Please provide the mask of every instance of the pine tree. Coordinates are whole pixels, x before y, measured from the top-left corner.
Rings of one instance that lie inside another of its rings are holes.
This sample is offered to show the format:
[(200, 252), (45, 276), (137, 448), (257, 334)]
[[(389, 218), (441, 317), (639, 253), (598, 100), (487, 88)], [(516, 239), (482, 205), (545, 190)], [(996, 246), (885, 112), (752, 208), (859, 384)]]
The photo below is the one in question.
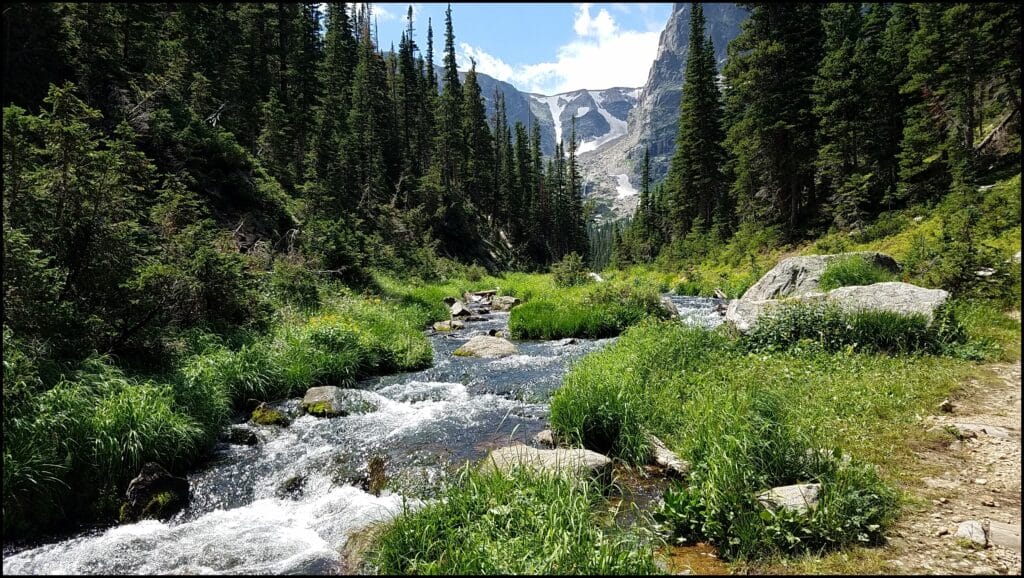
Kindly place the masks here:
[(467, 197), (477, 207), (488, 210), (493, 202), (493, 189), (492, 168), (494, 164), (492, 135), (487, 123), (485, 107), (476, 75), (475, 61), (471, 61), (471, 69), (466, 73), (463, 87), (462, 128), (462, 139), (465, 145), (465, 161), (462, 179)]
[(446, 206), (462, 202), (463, 194), (461, 178), (464, 159), (464, 142), (462, 136), (462, 89), (457, 72), (450, 4), (446, 12), (445, 33), (444, 86), (438, 105), (437, 161), (440, 169), (441, 185), (445, 198), (443, 202)]
[(816, 124), (810, 99), (815, 69), (820, 59), (821, 41), (819, 13), (821, 6), (816, 4), (752, 4), (749, 17), (742, 25), (742, 31), (730, 46), (730, 54), (724, 73), (727, 79), (731, 126), (728, 131), (727, 146), (736, 159), (733, 169), (736, 178), (732, 188), (741, 220), (783, 225), (788, 237), (798, 236), (817, 217), (818, 203), (814, 185), (813, 162), (817, 152), (815, 137)]
[(710, 227), (725, 194), (725, 186), (722, 171), (725, 155), (722, 146), (724, 135), (721, 123), (721, 107), (719, 91), (715, 83), (717, 72), (712, 44), (705, 34), (705, 20), (701, 5), (694, 2), (690, 19), (690, 37), (675, 151), (666, 180), (666, 185), (673, 200), (674, 235), (678, 238), (685, 237), (698, 217)]

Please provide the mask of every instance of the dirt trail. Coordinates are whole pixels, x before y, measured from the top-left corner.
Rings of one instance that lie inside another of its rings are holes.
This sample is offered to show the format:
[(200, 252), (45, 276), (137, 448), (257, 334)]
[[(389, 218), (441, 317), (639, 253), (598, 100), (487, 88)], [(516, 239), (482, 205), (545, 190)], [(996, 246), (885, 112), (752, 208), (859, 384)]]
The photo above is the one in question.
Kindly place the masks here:
[[(967, 383), (952, 401), (952, 411), (928, 417), (926, 426), (959, 433), (959, 439), (948, 444), (925, 446), (918, 454), (925, 464), (935, 467), (935, 474), (917, 481), (910, 489), (912, 493), (923, 498), (925, 503), (903, 517), (894, 529), (886, 550), (887, 565), (894, 573), (917, 574), (1021, 574), (1020, 534), (1021, 512), (1021, 363), (984, 366), (978, 378)], [(975, 520), (986, 527), (988, 546), (983, 547), (957, 535), (960, 522)], [(1016, 546), (1012, 545), (1015, 530)]]

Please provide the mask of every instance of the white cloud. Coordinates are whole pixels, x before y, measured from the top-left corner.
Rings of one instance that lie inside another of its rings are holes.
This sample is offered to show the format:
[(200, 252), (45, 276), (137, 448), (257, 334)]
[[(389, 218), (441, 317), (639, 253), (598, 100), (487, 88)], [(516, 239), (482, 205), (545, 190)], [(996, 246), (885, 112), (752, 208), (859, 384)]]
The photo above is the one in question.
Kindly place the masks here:
[(477, 71), (511, 83), (521, 90), (546, 94), (553, 94), (582, 89), (602, 89), (617, 86), (640, 87), (646, 82), (650, 66), (656, 55), (660, 30), (622, 30), (610, 13), (602, 8), (595, 14), (591, 13), (592, 4), (585, 3), (578, 6), (573, 25), (576, 37), (570, 42), (558, 48), (555, 62), (511, 65), (479, 48), (464, 43), (460, 44), (459, 65), (468, 68), (470, 56), (477, 61)]

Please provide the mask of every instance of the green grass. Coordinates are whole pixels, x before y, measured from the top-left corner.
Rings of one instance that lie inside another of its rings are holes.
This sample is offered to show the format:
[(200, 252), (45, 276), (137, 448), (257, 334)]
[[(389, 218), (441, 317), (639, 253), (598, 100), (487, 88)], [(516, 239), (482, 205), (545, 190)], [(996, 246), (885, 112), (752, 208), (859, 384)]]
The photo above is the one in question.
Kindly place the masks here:
[[(671, 323), (644, 322), (627, 330), (615, 344), (576, 363), (552, 398), (550, 423), (558, 434), (578, 444), (636, 464), (644, 463), (649, 451), (644, 433), (654, 433), (694, 466), (688, 485), (670, 491), (661, 517), (666, 529), (681, 539), (711, 541), (726, 558), (759, 560), (799, 553), (817, 553), (854, 544), (874, 544), (897, 514), (899, 501), (893, 487), (906, 476), (914, 456), (906, 441), (918, 435), (918, 416), (929, 413), (977, 366), (960, 356), (906, 355), (908, 349), (891, 343), (907, 329), (904, 320), (870, 318), (856, 332), (893, 331), (876, 342), (876, 349), (840, 346), (829, 349), (813, 339), (795, 339), (784, 347), (752, 351), (750, 344), (723, 331), (712, 332)], [(1010, 347), (1019, 342), (1020, 326), (985, 303), (951, 304), (968, 338), (959, 347), (986, 341)], [(772, 486), (814, 481), (824, 485), (820, 508), (806, 515), (770, 514), (752, 497)], [(981, 347), (975, 351), (983, 359), (1009, 357), (1008, 349)], [(921, 320), (909, 320), (911, 328)]]
[(880, 282), (893, 281), (899, 279), (896, 275), (869, 261), (861, 255), (850, 255), (834, 259), (827, 264), (820, 278), (819, 285), (822, 291), (828, 291), (841, 287), (859, 285), (869, 285)]
[(603, 282), (589, 284), (526, 303), (512, 310), (509, 321), (509, 330), (512, 337), (518, 339), (557, 339), (569, 337), (598, 338), (610, 337), (618, 334), (626, 328), (650, 316), (663, 318), (666, 314), (660, 305), (661, 285), (649, 278), (635, 278), (630, 281), (617, 276)]
[(429, 575), (442, 574), (476, 575), (481, 574), (651, 574), (656, 572), (650, 549), (641, 543), (637, 536), (612, 528), (602, 528), (594, 509), (602, 500), (601, 489), (592, 483), (536, 474), (528, 470), (519, 470), (507, 475), (495, 472), (480, 473), (466, 466), (440, 493), (439, 499), (419, 509), (408, 508), (379, 534), (366, 560), (377, 573), (388, 575), (407, 574)]

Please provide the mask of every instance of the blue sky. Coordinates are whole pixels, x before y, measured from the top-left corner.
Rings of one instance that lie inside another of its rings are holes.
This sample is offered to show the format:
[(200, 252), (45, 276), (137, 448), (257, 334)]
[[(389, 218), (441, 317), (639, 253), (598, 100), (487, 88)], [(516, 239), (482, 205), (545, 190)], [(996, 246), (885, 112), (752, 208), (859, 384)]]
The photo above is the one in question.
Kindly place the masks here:
[[(457, 57), (461, 69), (468, 69), (470, 56), (476, 60), (478, 71), (511, 83), (521, 90), (549, 94), (581, 89), (601, 89), (617, 86), (639, 87), (645, 83), (650, 66), (656, 55), (658, 38), (670, 14), (672, 5), (668, 3), (455, 3), (451, 5)], [(413, 3), (415, 41), (425, 53), (427, 18), (432, 20), (434, 30), (435, 62), (442, 63), (445, 3)], [(373, 8), (377, 21), (379, 42), (385, 50), (394, 42), (396, 47), (404, 26), (408, 3), (374, 3)]]

